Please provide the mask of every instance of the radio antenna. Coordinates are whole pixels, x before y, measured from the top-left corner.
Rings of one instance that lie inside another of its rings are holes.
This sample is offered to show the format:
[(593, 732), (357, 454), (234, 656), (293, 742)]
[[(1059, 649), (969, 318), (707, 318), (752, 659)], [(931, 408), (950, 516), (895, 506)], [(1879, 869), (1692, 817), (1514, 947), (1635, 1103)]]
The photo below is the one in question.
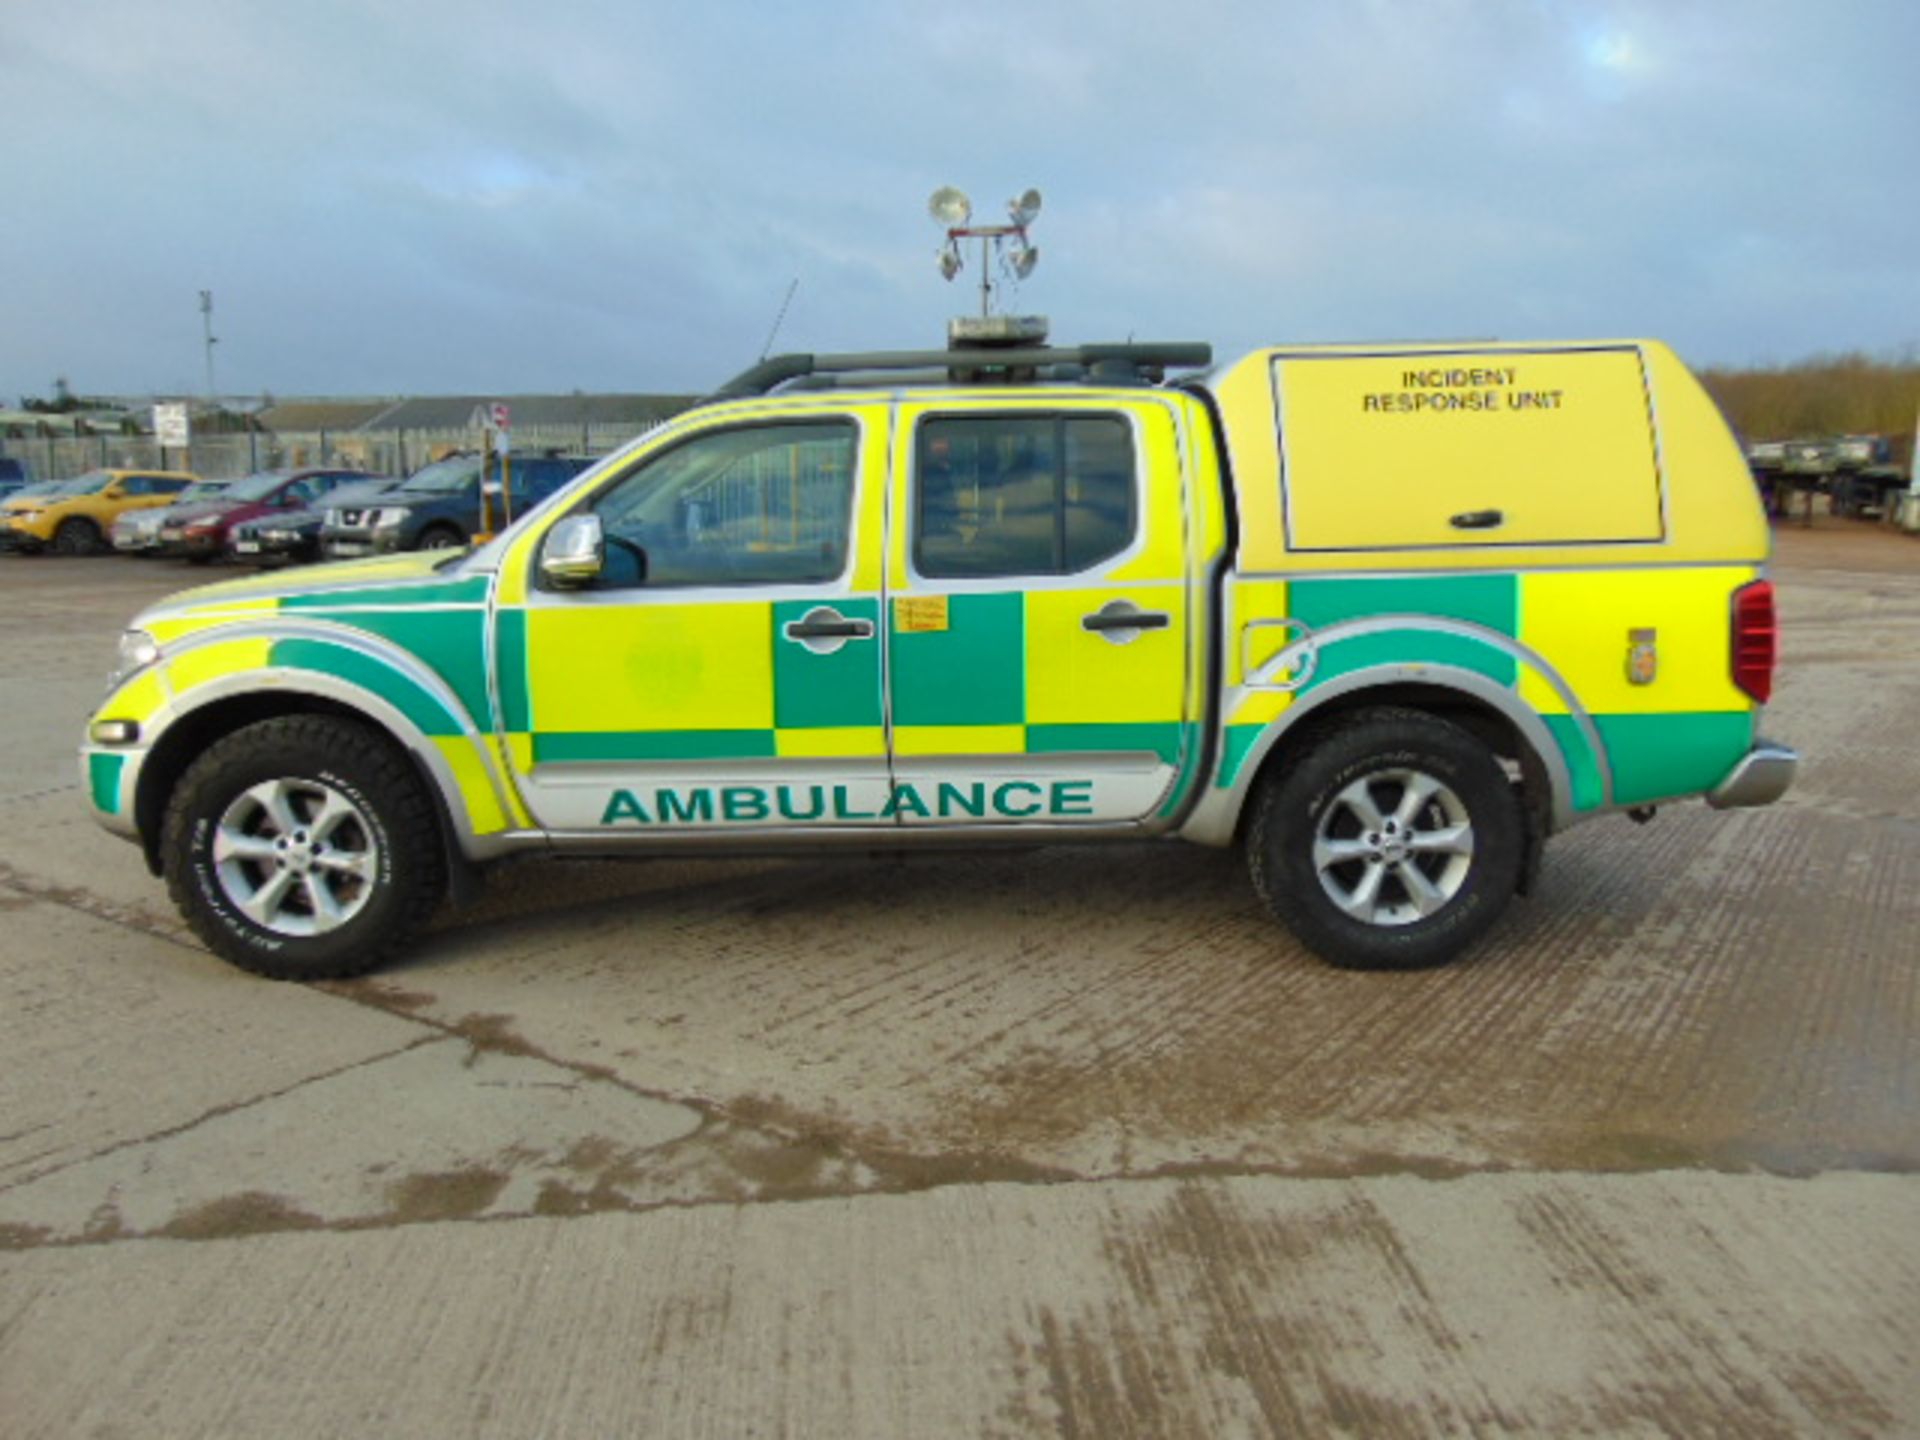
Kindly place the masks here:
[(799, 284), (799, 277), (795, 277), (790, 284), (777, 313), (760, 356), (760, 360), (764, 361), (770, 352), (777, 333), (781, 326)]

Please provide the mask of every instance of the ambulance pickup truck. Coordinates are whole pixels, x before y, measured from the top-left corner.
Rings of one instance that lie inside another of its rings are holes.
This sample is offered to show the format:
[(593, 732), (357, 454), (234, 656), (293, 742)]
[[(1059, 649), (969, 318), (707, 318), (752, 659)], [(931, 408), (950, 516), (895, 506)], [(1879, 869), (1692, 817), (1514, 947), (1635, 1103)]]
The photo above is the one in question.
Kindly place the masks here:
[(511, 856), (715, 855), (1178, 839), (1244, 850), (1258, 894), (1303, 944), (1338, 966), (1411, 969), (1455, 957), (1533, 883), (1547, 837), (1578, 823), (1698, 796), (1717, 808), (1769, 804), (1792, 782), (1795, 752), (1758, 737), (1777, 644), (1767, 528), (1740, 452), (1706, 392), (1660, 343), (1596, 342), (1269, 348), (1216, 368), (1205, 344), (1034, 346), (770, 359), (582, 474), (486, 545), (261, 576), (184, 592), (138, 616), (82, 747), (83, 788), (100, 823), (139, 844), (201, 939), (232, 963), (273, 978), (340, 977), (372, 969), (487, 865)]

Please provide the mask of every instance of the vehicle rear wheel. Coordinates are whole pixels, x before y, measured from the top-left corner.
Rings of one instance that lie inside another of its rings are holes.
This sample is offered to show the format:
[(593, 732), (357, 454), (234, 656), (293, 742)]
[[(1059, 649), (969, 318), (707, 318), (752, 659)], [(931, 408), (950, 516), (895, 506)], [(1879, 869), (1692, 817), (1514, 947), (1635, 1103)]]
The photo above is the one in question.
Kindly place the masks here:
[(1515, 789), (1496, 757), (1468, 731), (1424, 712), (1383, 707), (1358, 713), (1309, 741), (1305, 752), (1262, 785), (1248, 833), (1248, 857), (1255, 888), (1273, 913), (1310, 949), (1337, 967), (1357, 969), (1417, 969), (1449, 962), (1494, 924), (1515, 892), (1525, 852), (1524, 817)]
[(375, 967), (429, 917), (446, 889), (447, 866), (432, 800), (409, 761), (384, 735), (361, 723), (329, 716), (297, 715), (262, 721), (215, 742), (185, 773), (169, 799), (161, 851), (170, 894), (199, 937), (222, 957), (247, 970), (275, 979), (316, 980), (359, 975)]
[(55, 530), (51, 546), (56, 553), (66, 555), (82, 555), (94, 553), (103, 547), (103, 537), (101, 531), (92, 521), (81, 517), (73, 517), (62, 521)]

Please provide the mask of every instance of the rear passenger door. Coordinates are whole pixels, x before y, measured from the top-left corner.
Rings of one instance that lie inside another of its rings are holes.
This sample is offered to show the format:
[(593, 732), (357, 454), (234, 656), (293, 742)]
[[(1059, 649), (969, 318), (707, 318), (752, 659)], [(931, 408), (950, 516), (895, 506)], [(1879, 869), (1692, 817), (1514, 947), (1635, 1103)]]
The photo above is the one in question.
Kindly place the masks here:
[(1146, 820), (1162, 805), (1193, 744), (1187, 682), (1189, 645), (1182, 476), (1172, 419), (1162, 405), (1066, 396), (1024, 403), (967, 396), (901, 408), (888, 555), (887, 678), (897, 818), (911, 826), (1092, 825)]

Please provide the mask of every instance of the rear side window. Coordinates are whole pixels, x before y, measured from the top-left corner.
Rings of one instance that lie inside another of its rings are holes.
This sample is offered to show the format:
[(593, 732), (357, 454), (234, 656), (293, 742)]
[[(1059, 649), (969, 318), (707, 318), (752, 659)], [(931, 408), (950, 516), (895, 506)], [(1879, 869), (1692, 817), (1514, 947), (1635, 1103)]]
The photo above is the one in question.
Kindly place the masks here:
[(1121, 416), (1020, 415), (930, 418), (919, 426), (915, 458), (915, 570), (929, 579), (1072, 574), (1090, 569), (1128, 549), (1136, 533), (1136, 469), (1131, 428)]

